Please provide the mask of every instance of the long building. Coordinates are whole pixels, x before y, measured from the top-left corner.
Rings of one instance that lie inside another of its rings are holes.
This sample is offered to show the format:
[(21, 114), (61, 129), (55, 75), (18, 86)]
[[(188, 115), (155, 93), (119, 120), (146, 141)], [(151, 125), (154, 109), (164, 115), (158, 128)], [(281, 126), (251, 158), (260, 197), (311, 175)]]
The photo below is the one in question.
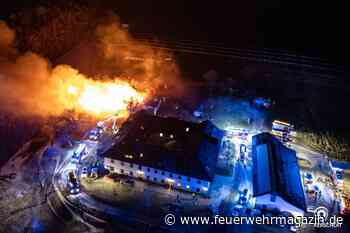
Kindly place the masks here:
[(306, 209), (304, 193), (295, 151), (288, 148), (270, 134), (266, 133), (253, 136), (253, 195), (255, 198), (257, 205), (264, 205), (268, 207), (276, 207), (283, 211), (286, 211), (298, 216), (303, 215)]
[(200, 123), (196, 123), (184, 121), (171, 117), (165, 118), (149, 115), (143, 112), (139, 112), (133, 116), (124, 124), (121, 137), (115, 145), (103, 154), (105, 168), (114, 173), (123, 174), (135, 178), (192, 192), (203, 194), (208, 194), (215, 172), (223, 132), (210, 122), (206, 121)]

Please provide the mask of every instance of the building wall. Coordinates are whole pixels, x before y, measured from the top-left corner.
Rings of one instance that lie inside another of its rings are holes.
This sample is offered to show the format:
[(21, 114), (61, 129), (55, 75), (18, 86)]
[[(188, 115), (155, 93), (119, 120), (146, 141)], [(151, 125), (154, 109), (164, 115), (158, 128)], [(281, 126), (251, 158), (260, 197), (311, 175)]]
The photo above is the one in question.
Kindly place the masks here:
[(206, 195), (209, 191), (210, 186), (210, 182), (191, 177), (188, 177), (180, 174), (172, 173), (158, 169), (153, 168), (136, 164), (115, 160), (105, 157), (104, 160), (104, 165), (106, 169), (113, 173), (122, 174), (127, 175), (134, 178), (140, 178), (143, 180), (167, 186), (171, 185), (174, 188)]

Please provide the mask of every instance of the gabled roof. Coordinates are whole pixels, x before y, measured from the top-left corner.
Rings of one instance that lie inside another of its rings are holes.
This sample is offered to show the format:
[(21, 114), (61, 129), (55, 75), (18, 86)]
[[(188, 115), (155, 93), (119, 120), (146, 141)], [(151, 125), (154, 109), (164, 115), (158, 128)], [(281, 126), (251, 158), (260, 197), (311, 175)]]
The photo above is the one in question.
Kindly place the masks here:
[(220, 144), (220, 138), (215, 136), (219, 135), (219, 129), (209, 122), (196, 123), (179, 120), (175, 118), (166, 118), (150, 115), (143, 112), (139, 112), (128, 120), (122, 129), (123, 133), (120, 140), (110, 149), (102, 155), (102, 156), (159, 169), (174, 173), (206, 180), (212, 180), (216, 166)]
[(279, 141), (271, 135), (267, 133), (263, 133), (253, 137), (253, 196), (260, 196), (269, 193), (278, 195), (285, 200), (303, 210), (306, 210), (306, 206), (304, 194), (299, 171), (299, 166), (297, 160), (295, 151), (292, 150), (286, 147)]

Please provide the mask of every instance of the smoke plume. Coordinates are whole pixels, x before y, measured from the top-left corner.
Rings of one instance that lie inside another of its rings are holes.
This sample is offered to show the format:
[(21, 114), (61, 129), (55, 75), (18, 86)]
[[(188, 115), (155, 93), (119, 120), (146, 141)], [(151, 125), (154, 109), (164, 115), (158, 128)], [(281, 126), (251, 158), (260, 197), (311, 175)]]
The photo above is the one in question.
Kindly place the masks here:
[[(84, 109), (77, 107), (77, 99), (73, 93), (66, 93), (67, 88), (74, 88), (69, 90), (75, 92), (76, 87), (79, 92), (84, 88), (83, 85), (99, 86), (103, 83), (110, 82), (114, 83), (125, 82), (141, 92), (150, 96), (155, 93), (160, 94), (174, 93), (179, 94), (183, 89), (181, 84), (179, 70), (174, 62), (164, 63), (165, 59), (171, 60), (171, 55), (148, 47), (134, 40), (125, 30), (121, 28), (119, 23), (113, 20), (100, 25), (96, 29), (95, 38), (98, 50), (97, 55), (103, 65), (112, 71), (106, 76), (104, 71), (94, 77), (88, 77), (68, 65), (60, 65), (53, 67), (49, 61), (37, 54), (30, 52), (23, 54), (18, 54), (14, 46), (15, 38), (15, 32), (4, 22), (0, 20), (0, 112), (9, 112), (13, 114), (46, 116), (62, 114), (66, 110), (74, 108), (75, 110), (84, 111)], [(80, 59), (89, 59), (87, 56)]]
[(10, 28), (8, 26), (5, 21), (0, 20), (0, 60), (2, 56), (3, 57), (8, 57), (14, 54), (15, 52), (14, 46), (15, 36), (15, 32)]
[[(162, 50), (152, 48), (132, 38), (129, 33), (122, 28), (117, 17), (112, 16), (110, 20), (104, 24), (98, 26), (95, 33), (98, 41), (98, 50), (102, 53), (101, 57), (104, 62), (108, 64), (108, 68), (114, 71), (122, 73), (122, 76), (126, 76), (137, 88), (146, 89), (153, 91), (157, 91), (158, 94), (180, 94), (184, 91), (184, 87), (181, 83), (180, 74), (178, 67), (174, 60), (172, 54)], [(173, 90), (170, 93), (169, 89)]]

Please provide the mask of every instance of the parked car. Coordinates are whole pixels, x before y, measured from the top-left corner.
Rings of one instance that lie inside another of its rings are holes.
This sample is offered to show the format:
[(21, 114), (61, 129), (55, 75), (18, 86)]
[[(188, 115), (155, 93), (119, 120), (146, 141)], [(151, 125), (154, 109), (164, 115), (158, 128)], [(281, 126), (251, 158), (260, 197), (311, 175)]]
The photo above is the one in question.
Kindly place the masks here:
[(88, 177), (88, 168), (87, 167), (83, 167), (81, 171), (81, 176), (79, 177), (84, 178)]
[(248, 189), (244, 189), (241, 193), (240, 191), (239, 200), (239, 204), (242, 205), (246, 205), (248, 200), (247, 196), (248, 192)]
[(101, 136), (103, 132), (103, 128), (99, 127), (92, 129), (89, 133), (88, 137), (90, 140), (97, 141)]
[(98, 139), (98, 137), (96, 132), (95, 131), (91, 131), (89, 134), (88, 138), (90, 139), (88, 140), (97, 141)]
[(311, 173), (307, 172), (305, 172), (304, 175), (304, 184), (312, 184), (313, 182), (313, 177)]
[(86, 144), (82, 143), (80, 143), (77, 149), (73, 152), (72, 161), (74, 163), (80, 163), (80, 161), (83, 155), (85, 155), (87, 152), (86, 148)]
[(242, 144), (240, 144), (240, 160), (243, 161), (244, 161), (246, 157), (247, 149), (246, 145)]
[(319, 199), (321, 196), (321, 192), (320, 188), (316, 185), (310, 186), (312, 185), (307, 185), (306, 192), (310, 198), (315, 198)]
[(91, 167), (90, 177), (93, 178), (97, 179), (99, 176), (98, 167)]
[(334, 184), (340, 189), (344, 188), (343, 187), (343, 179), (344, 175), (342, 170), (335, 170), (337, 171), (333, 172), (333, 176), (332, 176)]
[(80, 186), (77, 178), (76, 175), (73, 171), (70, 171), (68, 174), (67, 187), (68, 185), (68, 192), (71, 194), (78, 194), (80, 191)]

